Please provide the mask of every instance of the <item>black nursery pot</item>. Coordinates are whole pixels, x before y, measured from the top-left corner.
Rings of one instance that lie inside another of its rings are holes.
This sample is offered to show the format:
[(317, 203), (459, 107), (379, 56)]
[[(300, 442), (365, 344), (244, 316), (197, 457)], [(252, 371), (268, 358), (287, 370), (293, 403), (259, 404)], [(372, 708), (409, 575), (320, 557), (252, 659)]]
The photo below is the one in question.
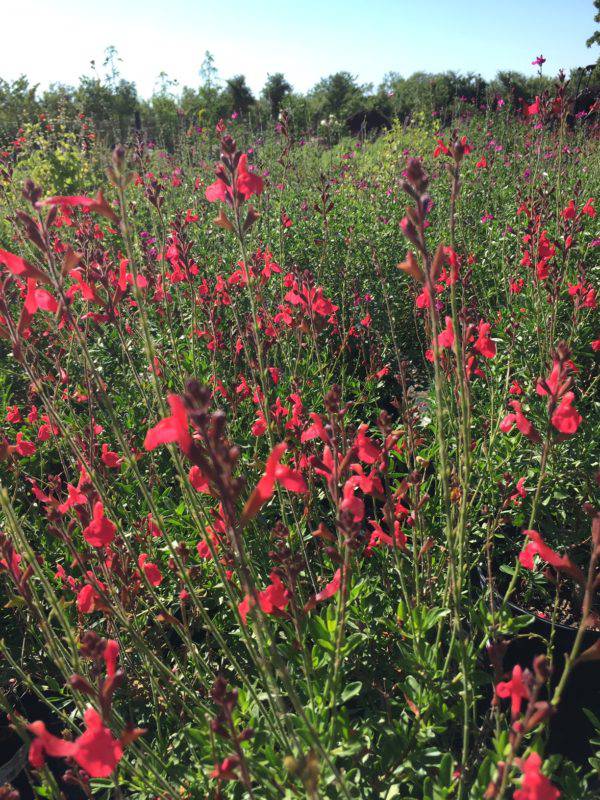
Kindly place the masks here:
[[(549, 730), (548, 753), (560, 754), (577, 763), (583, 763), (595, 752), (590, 742), (596, 730), (583, 709), (589, 710), (600, 720), (600, 664), (597, 660), (578, 664), (573, 668), (567, 682), (557, 711), (550, 721)], [(503, 669), (509, 673), (516, 664), (531, 670), (535, 656), (546, 653), (552, 637), (552, 626), (549, 620), (534, 614), (509, 601), (508, 606), (515, 616), (529, 615), (534, 621), (520, 636), (510, 640), (503, 661)], [(564, 670), (565, 657), (572, 649), (577, 633), (576, 627), (555, 623), (553, 643), (553, 671), (550, 682), (550, 697)], [(580, 653), (592, 646), (600, 639), (600, 631), (585, 631), (583, 638)], [(478, 575), (482, 586), (487, 586), (487, 578), (480, 568)]]
[[(19, 793), (20, 800), (35, 800), (35, 796), (30, 785), (26, 772), (28, 764), (28, 748), (13, 729), (5, 712), (0, 712), (0, 786), (9, 782)], [(40, 720), (44, 722), (48, 730), (55, 735), (60, 735), (63, 725), (59, 718), (52, 713), (46, 704), (41, 702), (34, 694), (26, 692), (19, 697), (19, 711), (29, 720)], [(47, 763), (58, 783), (65, 800), (86, 800), (86, 795), (79, 786), (63, 781), (63, 776), (68, 767), (63, 759), (50, 758)]]

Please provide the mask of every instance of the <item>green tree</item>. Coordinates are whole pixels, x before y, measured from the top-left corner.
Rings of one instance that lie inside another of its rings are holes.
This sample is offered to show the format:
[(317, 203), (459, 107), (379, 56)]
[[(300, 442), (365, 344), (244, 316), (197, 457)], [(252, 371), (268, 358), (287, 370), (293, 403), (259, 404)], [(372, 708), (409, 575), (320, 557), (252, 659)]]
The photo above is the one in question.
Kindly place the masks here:
[(272, 118), (276, 118), (280, 111), (284, 100), (292, 92), (292, 87), (286, 79), (283, 73), (278, 72), (268, 76), (264, 87), (262, 91), (262, 97), (268, 105), (270, 112)]
[(26, 76), (21, 76), (10, 83), (0, 78), (0, 136), (5, 137), (14, 137), (20, 125), (28, 121), (32, 121), (41, 109), (36, 98), (37, 85), (30, 85)]
[(333, 115), (340, 120), (358, 111), (365, 104), (365, 91), (366, 87), (362, 87), (357, 84), (355, 76), (346, 71), (341, 71), (324, 78), (318, 82), (312, 90), (311, 95), (314, 105), (315, 118)]
[(226, 81), (226, 92), (231, 105), (231, 110), (243, 116), (247, 115), (250, 108), (256, 101), (247, 83), (244, 75), (237, 75)]
[(587, 39), (586, 44), (588, 48), (595, 44), (600, 46), (600, 0), (594, 0), (593, 6), (596, 10), (596, 14), (594, 16), (594, 20), (599, 26), (597, 30)]

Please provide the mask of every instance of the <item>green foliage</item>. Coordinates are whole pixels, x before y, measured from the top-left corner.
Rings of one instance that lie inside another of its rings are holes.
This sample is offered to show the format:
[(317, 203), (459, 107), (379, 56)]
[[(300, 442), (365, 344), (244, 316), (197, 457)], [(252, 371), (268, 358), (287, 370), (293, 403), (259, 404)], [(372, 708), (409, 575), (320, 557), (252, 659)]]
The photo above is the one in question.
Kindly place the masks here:
[[(76, 94), (55, 86), (49, 96), (62, 123), (31, 121), (3, 163), (1, 248), (19, 254), (49, 277), (36, 287), (61, 304), (23, 317), (25, 283), (2, 265), (0, 413), (4, 421), (0, 445), (2, 686), (0, 704), (20, 728), (47, 712), (57, 735), (79, 737), (85, 705), (98, 706), (115, 737), (133, 723), (146, 733), (127, 745), (117, 771), (90, 784), (97, 796), (118, 792), (140, 799), (183, 797), (269, 798), (481, 800), (509, 762), (504, 798), (523, 782), (522, 758), (545, 749), (545, 717), (520, 739), (506, 704), (493, 696), (493, 685), (510, 676), (492, 672), (488, 644), (535, 637), (531, 613), (518, 613), (499, 595), (513, 580), (523, 600), (553, 604), (558, 596), (543, 567), (526, 573), (516, 563), (525, 528), (536, 526), (550, 545), (585, 565), (590, 537), (586, 505), (595, 502), (600, 407), (592, 341), (597, 338), (597, 309), (576, 303), (568, 289), (579, 282), (598, 287), (597, 219), (580, 211), (600, 190), (600, 151), (586, 128), (545, 121), (538, 129), (502, 106), (464, 115), (463, 95), (478, 106), (485, 88), (476, 76), (389, 76), (376, 94), (344, 72), (326, 79), (307, 97), (292, 93), (283, 75), (272, 75), (260, 101), (251, 102), (244, 79), (222, 87), (208, 53), (198, 88), (177, 93), (166, 77), (149, 103), (130, 99), (116, 120), (141, 110), (143, 127), (169, 150), (139, 141), (126, 154), (106, 152), (111, 109), (122, 86), (114, 50), (106, 54), (107, 77), (86, 84), (86, 122), (69, 115)], [(205, 195), (221, 148), (213, 123), (221, 117), (265, 185), (245, 202), (210, 204)], [(561, 340), (569, 342), (575, 403), (583, 419), (577, 434), (560, 437), (548, 420), (548, 399), (535, 390)], [(461, 259), (455, 284), (445, 261), (431, 288), (439, 307), (423, 308), (423, 280), (397, 267), (419, 245), (402, 233), (415, 193), (426, 213), (419, 267), (450, 241)], [(395, 118), (389, 131), (371, 142), (350, 140), (340, 127), (311, 138), (301, 133), (323, 114), (338, 119), (372, 102)], [(582, 765), (547, 756), (542, 768), (565, 798), (593, 797), (598, 754)], [(50, 212), (20, 195), (25, 177), (39, 184), (43, 194), (94, 195), (101, 187), (120, 225), (97, 209)], [(191, 450), (173, 440), (149, 450), (145, 435), (170, 414), (166, 398), (186, 395), (185, 427), (196, 434)], [(458, 113), (449, 121), (474, 149), (460, 160), (460, 194), (452, 197), (450, 155), (432, 156), (438, 139), (454, 147), (439, 121), (451, 108)], [(520, 261), (542, 226), (557, 249), (547, 283)], [(515, 380), (522, 386), (521, 404), (543, 441), (530, 441), (519, 429), (501, 430)], [(84, 537), (98, 500), (116, 528), (115, 539), (99, 548)], [(122, 675), (109, 684), (102, 641), (83, 648), (85, 630), (119, 642)], [(432, 366), (433, 336), (454, 315), (463, 350), (446, 347)], [(407, 188), (406, 156), (417, 156), (430, 177), (426, 198)], [(247, 599), (272, 587), (275, 572), (289, 594), (276, 608)], [(489, 322), (497, 353), (489, 359), (474, 348), (480, 322)], [(192, 488), (191, 464), (212, 467), (210, 493)], [(58, 796), (49, 773), (31, 774), (39, 796)], [(269, 459), (279, 441), (288, 446), (268, 492)], [(477, 570), (489, 557), (496, 585), (482, 585)], [(375, 458), (361, 451), (360, 430), (381, 453)], [(306, 493), (284, 482), (289, 472), (306, 482)], [(147, 561), (161, 571), (161, 582), (145, 580)], [(82, 256), (76, 271), (65, 257), (69, 246)], [(210, 389), (210, 401), (186, 380), (191, 376)], [(246, 105), (240, 119), (228, 118), (239, 96)], [(572, 198), (579, 215), (573, 223), (562, 212)], [(282, 108), (290, 111), (290, 126), (273, 124)], [(90, 607), (80, 595), (88, 586), (99, 593)], [(260, 480), (260, 508), (247, 512)], [(234, 693), (222, 702), (217, 677)], [(99, 131), (84, 125), (105, 111)], [(260, 136), (249, 123), (269, 119)], [(76, 486), (85, 496), (63, 505)], [(39, 223), (51, 248), (35, 239)], [(313, 414), (327, 427), (315, 434)], [(19, 435), (35, 447), (17, 449)]]

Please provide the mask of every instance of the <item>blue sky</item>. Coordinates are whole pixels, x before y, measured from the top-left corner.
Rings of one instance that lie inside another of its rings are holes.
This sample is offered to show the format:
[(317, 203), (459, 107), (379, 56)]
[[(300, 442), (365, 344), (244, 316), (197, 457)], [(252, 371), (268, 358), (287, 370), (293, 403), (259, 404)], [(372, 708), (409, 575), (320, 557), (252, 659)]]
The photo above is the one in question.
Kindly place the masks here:
[(531, 60), (542, 52), (548, 60), (545, 68), (551, 72), (593, 62), (598, 56), (597, 48), (587, 49), (584, 42), (594, 29), (592, 0), (310, 0), (245, 0), (100, 0), (18, 0), (10, 4), (11, 29), (0, 47), (0, 78), (13, 79), (22, 73), (45, 87), (52, 81), (75, 84), (81, 74), (90, 74), (90, 61), (94, 58), (101, 69), (105, 47), (115, 45), (122, 59), (121, 75), (136, 82), (141, 95), (150, 95), (162, 70), (181, 84), (198, 85), (198, 72), (205, 50), (212, 51), (221, 78), (244, 72), (252, 88), (258, 92), (269, 72), (283, 71), (296, 89), (306, 91), (321, 77), (347, 68), (362, 82), (378, 83), (385, 73), (392, 70), (406, 75), (418, 70), (437, 71), (448, 69), (479, 72), (485, 77), (492, 77), (500, 68), (532, 73)]

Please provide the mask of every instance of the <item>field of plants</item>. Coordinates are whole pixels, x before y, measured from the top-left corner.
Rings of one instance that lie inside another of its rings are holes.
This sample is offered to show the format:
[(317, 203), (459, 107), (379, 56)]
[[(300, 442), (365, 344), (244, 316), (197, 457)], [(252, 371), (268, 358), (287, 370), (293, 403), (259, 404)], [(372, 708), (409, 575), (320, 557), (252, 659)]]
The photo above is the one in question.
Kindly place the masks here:
[(485, 107), (460, 102), (447, 125), (425, 112), (373, 139), (301, 133), (287, 114), (258, 132), (236, 116), (182, 130), (168, 150), (140, 133), (110, 151), (85, 118), (68, 128), (41, 115), (0, 152), (0, 798), (120, 798), (183, 800), (202, 798), (329, 798), (397, 800), (578, 800), (600, 796), (600, 320), (598, 315), (600, 152), (597, 123), (568, 113), (564, 82), (519, 109), (499, 98)]

